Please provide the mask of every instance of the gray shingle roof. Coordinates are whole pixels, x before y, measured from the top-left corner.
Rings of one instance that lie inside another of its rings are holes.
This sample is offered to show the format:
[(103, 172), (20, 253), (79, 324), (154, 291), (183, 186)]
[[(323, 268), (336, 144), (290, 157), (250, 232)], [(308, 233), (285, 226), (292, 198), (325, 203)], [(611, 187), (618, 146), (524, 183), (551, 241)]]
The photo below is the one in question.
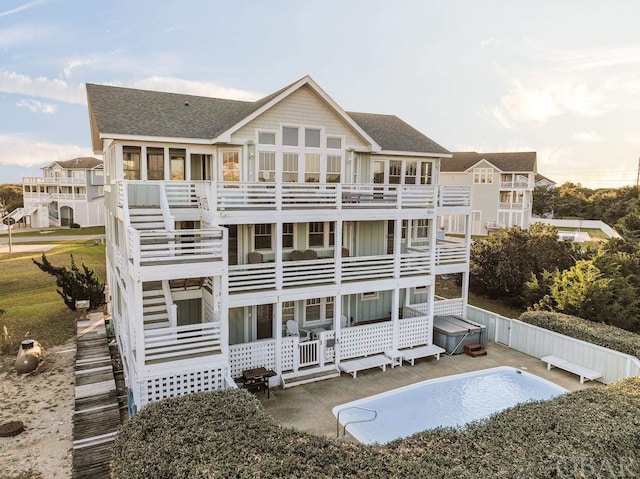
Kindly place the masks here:
[[(295, 82), (255, 102), (231, 100), (92, 84), (86, 84), (90, 116), (91, 116), (94, 149), (100, 150), (98, 137), (100, 133), (124, 135), (176, 138), (213, 139), (265, 105), (296, 83)], [(395, 116), (364, 113), (346, 113), (385, 150), (398, 151), (408, 151), (438, 154), (450, 154), (447, 150)]]
[(56, 164), (66, 169), (91, 169), (102, 165), (103, 161), (93, 157), (80, 157), (69, 160), (63, 161), (56, 161), (52, 163), (49, 167), (50, 167)]
[(383, 150), (396, 151), (405, 151), (440, 154), (449, 154), (450, 152), (396, 116), (392, 115), (373, 114), (369, 113), (347, 112), (347, 114), (379, 144)]
[(446, 158), (441, 161), (441, 172), (464, 172), (476, 164), (484, 159), (494, 165), (502, 171), (509, 172), (537, 172), (537, 167), (536, 152), (487, 153), (467, 152), (454, 152), (452, 158)]

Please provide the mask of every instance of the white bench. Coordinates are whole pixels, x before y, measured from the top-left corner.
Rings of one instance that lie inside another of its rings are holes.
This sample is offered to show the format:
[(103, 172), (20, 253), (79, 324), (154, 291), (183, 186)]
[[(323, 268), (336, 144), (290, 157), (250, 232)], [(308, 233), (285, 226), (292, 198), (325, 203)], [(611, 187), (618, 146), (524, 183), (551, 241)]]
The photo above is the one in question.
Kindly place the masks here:
[(343, 361), (338, 365), (339, 369), (344, 372), (351, 374), (355, 379), (357, 376), (357, 372), (359, 371), (376, 367), (380, 367), (384, 371), (386, 371), (386, 366), (392, 364), (392, 360), (387, 357), (383, 354), (379, 354), (377, 355)]
[(436, 359), (439, 360), (440, 354), (445, 353), (445, 349), (442, 348), (434, 344), (427, 346), (423, 346), (407, 349), (401, 350), (403, 360), (411, 363), (412, 367), (414, 364), (416, 359), (431, 356), (436, 356)]
[(571, 362), (562, 358), (556, 356), (550, 355), (541, 358), (542, 361), (547, 363), (547, 369), (550, 370), (552, 366), (565, 370), (580, 376), (580, 383), (583, 384), (585, 379), (592, 380), (602, 377), (602, 373)]

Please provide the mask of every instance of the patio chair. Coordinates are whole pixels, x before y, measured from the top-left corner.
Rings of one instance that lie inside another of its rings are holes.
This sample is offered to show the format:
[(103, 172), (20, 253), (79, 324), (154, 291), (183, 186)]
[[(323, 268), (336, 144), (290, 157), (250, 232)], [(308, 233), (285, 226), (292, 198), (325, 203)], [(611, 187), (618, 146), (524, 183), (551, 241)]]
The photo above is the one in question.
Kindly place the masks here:
[(306, 259), (304, 258), (304, 254), (302, 251), (298, 250), (294, 250), (290, 252), (291, 258), (291, 260), (296, 261), (300, 261)]
[(342, 247), (341, 250), (341, 256), (344, 257), (349, 257), (350, 255), (349, 249), (345, 247)]
[(259, 264), (263, 262), (263, 257), (261, 253), (257, 252), (253, 251), (255, 252), (250, 252), (248, 255), (248, 260), (249, 264)]
[(286, 322), (287, 336), (298, 336), (300, 342), (308, 341), (310, 338), (310, 331), (304, 329), (300, 329), (296, 321), (294, 320), (289, 320)]
[(304, 251), (303, 256), (305, 260), (310, 260), (317, 259), (317, 253), (316, 251), (311, 249), (306, 249), (308, 250)]

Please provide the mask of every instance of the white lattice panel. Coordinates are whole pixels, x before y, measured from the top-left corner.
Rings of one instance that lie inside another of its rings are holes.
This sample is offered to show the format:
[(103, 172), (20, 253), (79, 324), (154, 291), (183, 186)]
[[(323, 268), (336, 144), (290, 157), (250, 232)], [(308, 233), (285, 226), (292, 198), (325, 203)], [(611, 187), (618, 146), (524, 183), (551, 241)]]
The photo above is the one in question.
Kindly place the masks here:
[(390, 322), (385, 323), (359, 326), (344, 329), (341, 331), (340, 346), (340, 359), (346, 359), (376, 354), (392, 348), (392, 326)]
[(264, 367), (268, 369), (275, 369), (275, 340), (266, 340), (257, 342), (232, 345), (229, 348), (229, 359), (231, 376), (235, 378), (242, 375), (242, 371), (258, 367)]
[(209, 368), (211, 369), (196, 370), (168, 375), (144, 380), (141, 384), (141, 407), (151, 402), (192, 393), (215, 390), (224, 388), (224, 378), (227, 373), (227, 368)]
[(454, 299), (442, 300), (434, 302), (434, 315), (442, 316), (443, 315), (455, 315), (462, 316), (464, 315), (463, 306), (463, 302), (462, 298), (458, 298)]
[(404, 348), (419, 345), (430, 345), (432, 338), (432, 323), (427, 316), (400, 320), (399, 343), (399, 348)]
[(281, 345), (282, 345), (281, 354), (281, 363), (282, 371), (292, 371), (294, 368), (294, 341), (295, 341), (293, 337), (283, 337)]

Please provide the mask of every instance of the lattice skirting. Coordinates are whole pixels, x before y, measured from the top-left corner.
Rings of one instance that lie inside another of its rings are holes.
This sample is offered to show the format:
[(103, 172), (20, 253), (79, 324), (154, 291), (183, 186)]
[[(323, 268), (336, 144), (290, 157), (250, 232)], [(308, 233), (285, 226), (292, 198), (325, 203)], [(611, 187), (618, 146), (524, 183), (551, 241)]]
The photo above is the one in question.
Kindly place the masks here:
[(225, 388), (225, 383), (224, 379), (228, 372), (228, 367), (223, 367), (219, 368), (211, 368), (180, 372), (143, 380), (139, 382), (141, 397), (141, 403), (138, 407), (144, 407), (147, 403), (164, 399), (192, 393), (216, 390)]

